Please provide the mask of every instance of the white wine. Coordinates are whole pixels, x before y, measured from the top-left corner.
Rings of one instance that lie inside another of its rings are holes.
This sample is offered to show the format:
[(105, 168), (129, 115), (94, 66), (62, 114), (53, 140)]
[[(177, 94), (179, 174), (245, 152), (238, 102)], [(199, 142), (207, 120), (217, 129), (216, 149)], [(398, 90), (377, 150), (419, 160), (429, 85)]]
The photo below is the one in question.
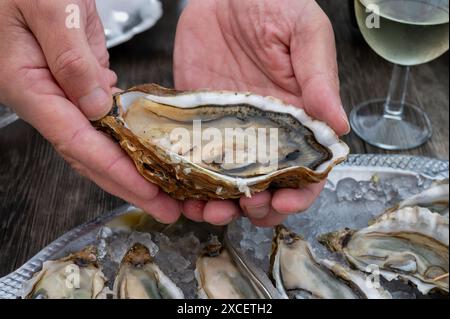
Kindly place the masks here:
[[(449, 50), (449, 0), (355, 0), (355, 8), (358, 24), (365, 39), (374, 51), (390, 62), (407, 66), (422, 64), (433, 60)], [(373, 23), (379, 21), (379, 26)]]

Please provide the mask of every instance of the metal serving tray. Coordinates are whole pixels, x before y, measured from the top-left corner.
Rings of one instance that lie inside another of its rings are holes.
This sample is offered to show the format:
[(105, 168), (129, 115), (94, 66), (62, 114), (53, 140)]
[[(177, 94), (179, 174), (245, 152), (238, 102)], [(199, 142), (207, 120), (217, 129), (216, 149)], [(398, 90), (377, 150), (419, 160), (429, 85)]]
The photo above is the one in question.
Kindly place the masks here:
[[(393, 178), (403, 178), (407, 183), (401, 187), (408, 187), (408, 181), (412, 179), (417, 180), (425, 187), (435, 180), (449, 179), (449, 162), (422, 157), (391, 155), (350, 155), (347, 161), (335, 168), (329, 177), (327, 188), (333, 188), (342, 180), (351, 178), (357, 181), (370, 181), (375, 175), (380, 180), (389, 180)], [(29, 280), (36, 272), (40, 270), (44, 261), (60, 258), (72, 252), (77, 251), (90, 244), (94, 243), (98, 238), (99, 230), (106, 224), (119, 216), (136, 211), (135, 207), (123, 206), (96, 219), (80, 226), (70, 231), (46, 247), (16, 271), (0, 279), (0, 299), (14, 299), (19, 297), (19, 293), (23, 283)], [(358, 227), (349, 223), (348, 227)]]

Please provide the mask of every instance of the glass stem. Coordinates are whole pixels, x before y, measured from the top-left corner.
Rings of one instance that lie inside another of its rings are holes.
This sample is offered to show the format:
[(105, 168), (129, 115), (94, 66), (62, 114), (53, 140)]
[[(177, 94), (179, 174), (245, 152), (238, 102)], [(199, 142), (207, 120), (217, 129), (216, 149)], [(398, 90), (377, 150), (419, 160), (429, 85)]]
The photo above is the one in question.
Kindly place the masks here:
[(401, 66), (396, 64), (394, 67), (392, 77), (390, 83), (389, 92), (387, 97), (385, 106), (384, 111), (384, 117), (397, 120), (402, 120), (408, 83), (410, 68), (409, 66)]

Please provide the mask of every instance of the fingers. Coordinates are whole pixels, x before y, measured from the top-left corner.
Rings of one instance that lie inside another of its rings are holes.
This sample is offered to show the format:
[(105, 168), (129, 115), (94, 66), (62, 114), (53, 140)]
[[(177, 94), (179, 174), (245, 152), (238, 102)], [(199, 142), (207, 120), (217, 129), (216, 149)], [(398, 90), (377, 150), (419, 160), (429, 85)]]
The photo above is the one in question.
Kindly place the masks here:
[(240, 210), (234, 202), (230, 201), (221, 201), (219, 200), (206, 202), (197, 200), (188, 200), (183, 203), (183, 214), (188, 218), (194, 221), (199, 222), (206, 222), (215, 225), (221, 226), (229, 224), (233, 219), (240, 215)]
[(88, 42), (90, 46), (92, 51), (102, 67), (109, 69), (110, 65), (109, 57), (109, 53), (106, 44), (106, 39), (104, 33), (104, 28), (96, 7), (96, 1), (85, 1), (86, 8), (87, 14), (87, 20), (86, 33), (88, 37)]
[[(80, 161), (82, 167), (89, 167), (87, 176), (105, 190), (141, 208), (150, 214), (159, 221), (165, 223), (171, 223), (177, 220), (181, 213), (181, 204), (164, 193), (159, 190), (158, 187), (148, 182), (139, 175), (127, 155), (125, 154), (114, 143), (105, 150), (104, 154), (111, 154), (110, 149), (116, 149), (118, 155), (117, 159), (112, 161), (109, 167), (105, 170), (102, 166), (92, 162), (88, 157), (84, 157), (75, 150), (57, 148), (63, 152), (66, 157), (75, 158)], [(108, 163), (109, 159), (99, 156), (100, 159)], [(86, 136), (91, 136), (90, 140), (95, 140), (94, 135), (86, 134)], [(100, 133), (94, 132), (103, 138), (108, 139)], [(83, 136), (81, 132), (78, 136)], [(78, 169), (80, 172), (84, 169)]]
[[(32, 5), (33, 1), (24, 1), (33, 8), (26, 10), (22, 10), (29, 26), (39, 43), (45, 56), (51, 72), (66, 95), (90, 120), (99, 119), (108, 113), (112, 105), (111, 91), (110, 89), (111, 77), (103, 71), (104, 66), (100, 65), (99, 61), (91, 49), (86, 32), (86, 23), (89, 13), (86, 7), (82, 5), (80, 1), (68, 0), (52, 0), (48, 1), (39, 1)], [(80, 27), (69, 28), (66, 24), (68, 14), (65, 8), (78, 2), (81, 14)], [(44, 19), (47, 23), (41, 23)]]
[(182, 210), (181, 203), (173, 199), (167, 194), (161, 191), (156, 197), (149, 201), (142, 202), (142, 206), (139, 206), (149, 213), (159, 221), (165, 223), (172, 223), (178, 220)]
[(85, 166), (98, 173), (108, 177), (115, 182), (130, 190), (139, 197), (144, 199), (154, 196), (158, 193), (158, 187), (150, 183), (141, 176), (137, 171), (134, 164), (126, 154), (109, 138), (88, 125), (77, 130), (72, 137), (64, 141), (56, 141), (55, 145), (58, 151), (65, 155), (75, 159)]
[(271, 204), (274, 210), (279, 213), (285, 215), (294, 214), (305, 210), (311, 206), (315, 200), (319, 195), (325, 184), (325, 182), (320, 182), (322, 183), (307, 185), (309, 186), (299, 189), (281, 189), (276, 191), (273, 195)]
[(206, 202), (202, 201), (194, 200), (188, 200), (183, 203), (183, 214), (188, 218), (194, 221), (199, 222), (204, 222), (203, 214), (205, 206), (206, 206)]
[(304, 107), (308, 114), (327, 123), (340, 135), (348, 133), (350, 129), (347, 117), (340, 98), (338, 72), (334, 34), (330, 21), (325, 14), (320, 8), (316, 2), (312, 1), (308, 4), (308, 14), (304, 14), (297, 24), (291, 42), (291, 53), (294, 72), (302, 90), (302, 94), (304, 102)]
[(239, 216), (240, 210), (234, 202), (230, 201), (224, 201), (216, 200), (214, 201), (210, 201), (206, 203), (204, 210), (203, 216), (205, 221), (211, 224), (220, 226), (229, 224), (233, 219)]
[(121, 185), (116, 183), (108, 177), (86, 168), (82, 165), (76, 162), (72, 162), (72, 166), (79, 172), (91, 180), (103, 189), (109, 193), (119, 197), (132, 204), (133, 205), (142, 209), (151, 215), (160, 222), (168, 224), (173, 223), (179, 218), (181, 211), (180, 203), (172, 199), (165, 194), (160, 192), (153, 196), (149, 196), (145, 199), (140, 198), (125, 188)]
[[(81, 113), (66, 99), (57, 96), (53, 98), (44, 97), (34, 102), (47, 106), (45, 114), (29, 114), (30, 122), (34, 125), (50, 140), (69, 162), (77, 163), (77, 169), (82, 172), (104, 189), (109, 192), (145, 210), (161, 222), (170, 223), (178, 219), (181, 213), (181, 204), (164, 193), (159, 191), (158, 187), (150, 183), (139, 174), (130, 158), (110, 138), (95, 130)], [(46, 121), (39, 120), (39, 115), (44, 116)]]
[[(312, 184), (300, 189), (281, 189), (276, 191), (272, 194), (268, 191), (255, 194), (250, 198), (244, 197), (239, 200), (240, 207), (246, 217), (250, 219), (253, 224), (262, 227), (269, 227), (277, 225), (283, 222), (289, 215), (298, 213), (305, 210), (310, 207), (319, 195), (325, 184), (325, 181), (317, 184)], [(207, 222), (216, 225), (225, 225), (229, 223), (242, 212), (239, 208), (233, 201), (219, 201), (219, 200), (207, 202), (202, 201), (190, 200), (183, 203), (183, 212), (186, 217), (197, 222)]]
[[(325, 181), (315, 184), (311, 184), (306, 187), (299, 189), (281, 189), (274, 192), (271, 197), (271, 203), (270, 201), (271, 208), (268, 214), (261, 218), (249, 215), (248, 216), (253, 224), (260, 227), (270, 227), (281, 224), (289, 215), (298, 213), (305, 210), (311, 206), (322, 190), (326, 182)], [(262, 197), (264, 200), (264, 204), (266, 204), (265, 199), (266, 201), (269, 197), (262, 192), (263, 195), (254, 202), (254, 203), (263, 202)], [(248, 202), (253, 203), (250, 198), (244, 201), (247, 206)], [(243, 201), (241, 198), (241, 206)]]
[(96, 131), (76, 107), (63, 97), (56, 96), (55, 97), (30, 95), (27, 100), (28, 105), (46, 105), (42, 108), (26, 107), (26, 119), (34, 126), (67, 158), (72, 159), (90, 170), (107, 177), (116, 184), (121, 186), (140, 199), (147, 200), (156, 196), (159, 192), (158, 187), (150, 183), (138, 173), (133, 162), (116, 143), (102, 133)]
[[(108, 80), (108, 83), (111, 88), (115, 88), (114, 87), (117, 83), (118, 78), (115, 72), (109, 69), (104, 68), (103, 71), (104, 72), (107, 74), (105, 75)], [(114, 89), (111, 89), (111, 93), (114, 94)]]
[(240, 198), (240, 205), (247, 217), (257, 219), (261, 219), (268, 215), (271, 209), (271, 196), (270, 192), (266, 191), (264, 192), (255, 194), (250, 198), (246, 197)]
[(272, 227), (283, 223), (288, 216), (286, 215), (280, 214), (272, 210), (268, 215), (261, 219), (250, 218), (250, 220), (255, 226), (262, 227)]

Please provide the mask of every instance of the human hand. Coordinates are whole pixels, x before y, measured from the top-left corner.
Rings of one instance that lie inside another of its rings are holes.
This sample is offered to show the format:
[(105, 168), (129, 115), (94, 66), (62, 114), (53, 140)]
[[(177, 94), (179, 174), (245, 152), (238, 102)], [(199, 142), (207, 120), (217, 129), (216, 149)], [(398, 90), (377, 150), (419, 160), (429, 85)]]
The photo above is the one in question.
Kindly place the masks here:
[[(112, 140), (94, 129), (89, 121), (101, 118), (108, 113), (112, 105), (112, 88), (116, 81), (116, 76), (109, 68), (109, 58), (105, 43), (104, 32), (93, 0), (1, 0), (0, 5), (0, 69), (2, 73), (0, 80), (0, 102), (12, 107), (19, 116), (37, 129), (75, 169), (107, 191), (145, 210), (162, 222), (170, 223), (178, 219), (181, 212), (181, 205), (140, 176), (131, 160)], [(80, 10), (80, 28), (66, 28), (67, 6), (76, 4)]]
[[(330, 21), (314, 0), (191, 0), (183, 13), (178, 26), (175, 48), (174, 71), (176, 88), (183, 90), (202, 88), (250, 91), (255, 93), (277, 97), (291, 104), (304, 108), (310, 115), (327, 123), (340, 135), (348, 133), (349, 129), (348, 121), (340, 99), (334, 35)], [(208, 202), (188, 201), (183, 205), (183, 211), (187, 217), (199, 221), (204, 221), (214, 224), (226, 224), (243, 212), (255, 224), (261, 226), (272, 226), (280, 223), (289, 215), (306, 209), (312, 204), (323, 188), (324, 182), (299, 189), (281, 189), (272, 193), (268, 191), (256, 194), (251, 198), (241, 198), (238, 205), (231, 201), (212, 201)]]

